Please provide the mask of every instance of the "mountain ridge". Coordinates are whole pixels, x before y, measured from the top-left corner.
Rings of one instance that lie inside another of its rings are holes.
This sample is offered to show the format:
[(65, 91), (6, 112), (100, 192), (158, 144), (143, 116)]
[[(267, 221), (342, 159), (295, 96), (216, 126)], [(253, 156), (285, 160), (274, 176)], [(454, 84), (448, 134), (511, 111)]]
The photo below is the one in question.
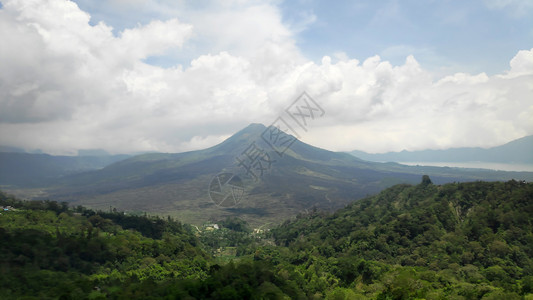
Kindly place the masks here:
[(397, 162), (472, 162), (477, 161), (481, 162), (502, 163), (522, 163), (533, 164), (533, 135), (529, 135), (509, 142), (499, 146), (489, 148), (471, 147), (452, 148), (443, 150), (431, 150), (433, 149), (414, 151), (409, 151), (405, 150), (398, 152), (390, 152), (373, 154), (358, 150), (351, 151), (350, 154), (365, 160), (380, 162), (386, 161)]
[[(392, 163), (379, 163), (361, 160), (347, 153), (335, 152), (315, 147), (295, 139), (280, 154), (271, 148), (268, 139), (261, 137), (269, 129), (261, 124), (250, 124), (221, 143), (206, 149), (179, 153), (151, 153), (134, 156), (108, 165), (100, 169), (56, 178), (37, 189), (17, 188), (8, 191), (26, 198), (50, 198), (99, 209), (115, 208), (126, 211), (143, 211), (158, 214), (170, 214), (192, 224), (237, 215), (256, 225), (287, 219), (304, 210), (314, 207), (330, 210), (340, 208), (352, 201), (366, 196), (398, 183), (417, 183), (422, 175), (428, 174), (436, 184), (458, 181), (493, 180), (533, 180), (533, 173), (521, 172), (498, 172), (494, 171), (429, 167), (413, 167)], [(209, 190), (212, 180), (222, 173), (237, 175), (241, 180), (244, 196), (231, 207), (220, 207), (211, 198)], [(254, 155), (264, 155), (261, 162), (264, 170), (255, 169), (257, 177), (252, 176), (242, 162)], [(292, 138), (288, 134), (283, 138)]]

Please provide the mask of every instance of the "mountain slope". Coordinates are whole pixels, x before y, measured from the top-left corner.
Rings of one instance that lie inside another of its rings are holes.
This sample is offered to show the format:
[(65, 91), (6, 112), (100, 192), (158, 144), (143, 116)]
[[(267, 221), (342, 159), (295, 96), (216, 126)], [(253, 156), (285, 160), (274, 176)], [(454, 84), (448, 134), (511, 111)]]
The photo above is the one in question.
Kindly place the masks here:
[[(429, 174), (436, 183), (478, 180), (501, 180), (516, 179), (533, 180), (533, 174), (430, 167), (410, 167), (397, 164), (387, 164), (364, 161), (345, 153), (333, 152), (311, 146), (297, 140), (280, 156), (260, 137), (268, 129), (260, 124), (251, 124), (223, 142), (208, 149), (174, 154), (155, 153), (139, 155), (117, 162), (99, 170), (70, 175), (43, 189), (46, 197), (106, 210), (112, 207), (128, 211), (145, 211), (162, 214), (170, 214), (187, 222), (196, 224), (237, 214), (254, 225), (282, 220), (313, 207), (328, 209), (340, 208), (349, 202), (377, 192), (393, 184), (417, 182), (422, 174)], [(238, 175), (239, 197), (235, 198), (236, 205), (221, 208), (211, 192), (212, 180), (220, 173)], [(261, 163), (263, 175), (257, 168), (248, 171), (238, 160), (246, 161), (254, 149), (261, 149), (262, 157), (254, 162)], [(249, 171), (255, 172), (255, 178)]]
[(520, 163), (533, 164), (533, 136), (527, 136), (522, 138), (512, 141), (503, 145), (486, 149), (480, 148), (453, 148), (445, 150), (433, 150), (411, 151), (392, 152), (377, 154), (372, 154), (356, 150), (349, 153), (361, 159), (372, 161), (410, 162), (472, 162), (476, 161), (498, 163)]

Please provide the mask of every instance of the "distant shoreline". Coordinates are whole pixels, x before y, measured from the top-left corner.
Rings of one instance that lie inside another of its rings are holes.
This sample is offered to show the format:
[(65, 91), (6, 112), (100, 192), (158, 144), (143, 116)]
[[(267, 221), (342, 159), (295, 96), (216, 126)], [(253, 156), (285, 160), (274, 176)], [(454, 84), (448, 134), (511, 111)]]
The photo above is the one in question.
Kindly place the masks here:
[(533, 164), (519, 164), (521, 163), (514, 164), (502, 163), (480, 162), (397, 162), (400, 164), (412, 166), (429, 166), (444, 167), (467, 168), (471, 168), (484, 169), (504, 171), (527, 172), (533, 172)]

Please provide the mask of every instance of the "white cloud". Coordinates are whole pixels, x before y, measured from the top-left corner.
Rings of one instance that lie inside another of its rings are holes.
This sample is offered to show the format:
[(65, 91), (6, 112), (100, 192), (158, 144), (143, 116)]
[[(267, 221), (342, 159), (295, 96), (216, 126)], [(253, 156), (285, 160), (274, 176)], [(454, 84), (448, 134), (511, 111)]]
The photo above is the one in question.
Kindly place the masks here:
[(510, 61), (510, 66), (511, 68), (506, 77), (515, 77), (533, 74), (533, 48), (530, 50), (523, 50), (519, 51), (517, 55)]
[(121, 52), (128, 48), (128, 56), (132, 59), (136, 60), (145, 58), (150, 55), (162, 54), (166, 50), (173, 47), (180, 47), (186, 39), (190, 36), (192, 29), (191, 25), (181, 23), (176, 19), (171, 19), (165, 22), (156, 20), (145, 26), (143, 26), (133, 29), (128, 29), (122, 32), (117, 46)]
[(280, 45), (284, 43), (291, 43), (291, 33), (281, 22), (281, 16), (277, 8), (271, 5), (265, 4), (263, 5), (247, 5), (243, 7), (229, 7), (206, 12), (195, 13), (191, 18), (197, 28), (199, 34), (209, 41), (211, 49), (216, 52), (231, 49), (233, 54), (238, 55), (245, 55), (249, 56), (269, 42), (272, 42)]
[[(341, 109), (333, 114), (335, 118), (341, 115), (341, 111), (347, 112), (345, 117), (346, 123), (331, 125), (332, 136), (327, 128), (320, 129), (320, 134), (310, 136), (310, 141), (324, 146), (337, 144), (339, 150), (349, 150), (355, 148), (369, 151), (380, 152), (392, 150), (434, 148), (439, 149), (457, 146), (494, 146), (525, 135), (533, 133), (533, 101), (533, 77), (531, 73), (533, 69), (529, 63), (530, 51), (521, 51), (512, 59), (510, 75), (490, 77), (483, 73), (476, 75), (458, 73), (444, 78), (438, 81), (433, 81), (427, 72), (423, 71), (411, 56), (403, 66), (393, 67), (375, 57), (367, 60), (361, 66), (353, 65), (340, 77), (354, 79), (357, 72), (367, 72), (352, 86), (345, 79), (342, 91), (324, 101)], [(362, 122), (354, 122), (361, 113)], [(327, 104), (323, 104), (329, 114), (331, 109)], [(341, 101), (336, 99), (343, 97)]]
[[(102, 148), (113, 153), (151, 150), (175, 152), (204, 148), (219, 142), (251, 122), (271, 123), (304, 89), (326, 110), (325, 117), (312, 123), (308, 134), (301, 133), (305, 141), (328, 149), (377, 151), (465, 146), (491, 146), (533, 133), (532, 50), (520, 51), (511, 61), (510, 71), (499, 75), (457, 73), (437, 80), (410, 55), (398, 67), (376, 56), (359, 61), (341, 53), (335, 61), (326, 56), (319, 63), (306, 60), (296, 46), (293, 28), (283, 23), (279, 12), (273, 3), (238, 2), (204, 10), (187, 10), (188, 18), (169, 18), (165, 21), (155, 20), (114, 34), (111, 27), (103, 23), (90, 26), (90, 16), (71, 2), (60, 0), (43, 1), (3, 1), (4, 6), (0, 11), (0, 33), (6, 43), (0, 44), (0, 140), (5, 144), (54, 153), (76, 153), (77, 149)], [(203, 49), (187, 64), (166, 68), (150, 65), (142, 61), (150, 56), (196, 48)]]

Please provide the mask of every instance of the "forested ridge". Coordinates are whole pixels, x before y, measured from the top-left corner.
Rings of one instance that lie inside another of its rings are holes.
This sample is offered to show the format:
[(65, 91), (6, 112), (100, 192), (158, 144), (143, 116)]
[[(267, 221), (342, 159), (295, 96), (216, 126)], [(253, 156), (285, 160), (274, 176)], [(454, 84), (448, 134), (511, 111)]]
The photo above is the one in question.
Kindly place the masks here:
[(416, 298), (443, 299), (516, 298), (533, 293), (533, 184), (515, 181), (504, 182), (476, 182), (434, 186), (426, 176), (422, 183), (416, 186), (398, 185), (388, 189), (377, 195), (355, 202), (332, 215), (326, 215), (316, 212), (288, 222), (273, 230), (273, 235), (278, 245), (289, 248), (289, 263), (296, 265), (310, 265), (325, 270), (323, 281), (332, 280), (351, 294), (354, 287), (356, 293), (381, 299), (399, 299)]
[(359, 200), (332, 214), (314, 210), (287, 221), (264, 234), (253, 233), (244, 221), (237, 218), (219, 220), (220, 230), (199, 230), (170, 218), (125, 215), (119, 212), (99, 212), (81, 207), (69, 208), (67, 204), (50, 201), (21, 201), (0, 192), (0, 205), (13, 207), (0, 215), (0, 298), (7, 299), (332, 299), (533, 299), (533, 184), (518, 181), (498, 182), (477, 182), (434, 185), (426, 175), (419, 185), (396, 185), (374, 196)]

